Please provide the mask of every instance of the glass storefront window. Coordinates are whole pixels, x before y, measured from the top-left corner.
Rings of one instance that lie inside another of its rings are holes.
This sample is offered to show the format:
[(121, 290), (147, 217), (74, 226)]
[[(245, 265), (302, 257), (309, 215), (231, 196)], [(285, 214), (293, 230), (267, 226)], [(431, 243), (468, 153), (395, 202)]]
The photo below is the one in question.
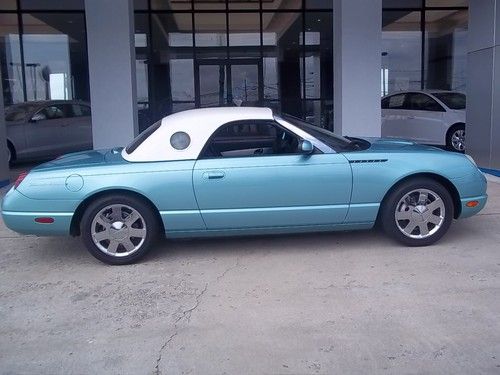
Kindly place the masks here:
[(15, 0), (3, 0), (1, 1), (0, 2), (0, 10), (15, 10), (17, 7), (17, 1)]
[(302, 0), (266, 0), (262, 1), (262, 8), (272, 10), (276, 9), (285, 10), (289, 10), (300, 9), (302, 6)]
[(84, 0), (24, 0), (20, 0), (20, 5), (21, 9), (26, 10), (49, 10), (53, 11), (58, 10), (84, 10)]
[(32, 13), (22, 15), (24, 33), (23, 38), (23, 44), (26, 78), (26, 100), (73, 99), (88, 100), (88, 67), (86, 39), (84, 15), (79, 13), (62, 14), (54, 13)]
[(422, 33), (420, 29), (421, 16), (421, 12), (415, 11), (384, 11), (382, 22), (382, 70), (384, 73), (382, 76), (382, 96), (393, 92), (405, 90), (417, 90), (421, 89), (421, 61)]
[(191, 0), (151, 0), (151, 9), (154, 10), (170, 10), (174, 11), (185, 10), (190, 10), (192, 5), (191, 4)]
[(436, 10), (434, 11), (426, 11), (425, 18), (425, 48), (426, 46), (424, 71), (425, 77), (425, 88), (430, 89), (457, 90), (464, 91), (466, 86), (467, 36), (468, 14), (467, 10)]
[(24, 101), (23, 78), (23, 74), (19, 36), (18, 20), (16, 14), (0, 14), (0, 67), (2, 75), (2, 83), (5, 106)]
[(427, 8), (428, 7), (468, 7), (469, 0), (426, 0), (425, 4)]

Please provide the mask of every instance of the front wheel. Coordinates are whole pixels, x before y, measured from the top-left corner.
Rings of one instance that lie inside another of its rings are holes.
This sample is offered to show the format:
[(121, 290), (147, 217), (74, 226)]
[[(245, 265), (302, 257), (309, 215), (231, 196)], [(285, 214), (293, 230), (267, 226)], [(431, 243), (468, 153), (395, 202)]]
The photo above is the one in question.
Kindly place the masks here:
[(139, 199), (125, 195), (103, 197), (90, 204), (83, 215), (81, 223), (81, 232), (84, 243), (91, 254), (98, 259), (106, 263), (116, 265), (129, 264), (138, 260), (148, 252), (158, 235), (159, 227), (157, 220), (150, 207)]
[(380, 218), (382, 226), (388, 234), (402, 243), (409, 246), (426, 246), (434, 243), (442, 237), (450, 227), (453, 216), (453, 202), (450, 194), (444, 186), (433, 180), (425, 178), (418, 178), (404, 183), (393, 191), (383, 204)]

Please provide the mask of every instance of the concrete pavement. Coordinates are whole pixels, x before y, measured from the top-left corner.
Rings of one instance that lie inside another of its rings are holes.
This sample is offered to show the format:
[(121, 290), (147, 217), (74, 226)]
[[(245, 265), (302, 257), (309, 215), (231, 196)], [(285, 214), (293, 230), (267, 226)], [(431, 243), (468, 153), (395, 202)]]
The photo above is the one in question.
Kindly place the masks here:
[(358, 374), (369, 373), (400, 374), (430, 373), (437, 374), (499, 374), (500, 368), (500, 184), (491, 181), (489, 188), (490, 201), (484, 211), (476, 217), (454, 222), (448, 234), (436, 245), (424, 248), (405, 248), (376, 231), (264, 237), (161, 242), (140, 264), (118, 267), (106, 266), (89, 255), (78, 238), (43, 238), (16, 235), (0, 223), (0, 374)]

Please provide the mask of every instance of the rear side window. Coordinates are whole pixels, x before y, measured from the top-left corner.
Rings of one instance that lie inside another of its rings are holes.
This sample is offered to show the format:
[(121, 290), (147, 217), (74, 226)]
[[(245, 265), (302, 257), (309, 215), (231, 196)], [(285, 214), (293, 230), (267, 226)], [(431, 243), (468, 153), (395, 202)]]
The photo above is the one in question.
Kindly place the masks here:
[(410, 109), (414, 110), (433, 111), (444, 111), (443, 107), (435, 100), (429, 96), (425, 94), (419, 93), (409, 94), (408, 102)]
[(406, 109), (404, 106), (406, 94), (398, 94), (385, 98), (382, 102), (382, 108), (387, 109)]
[(152, 125), (146, 129), (141, 133), (127, 146), (125, 150), (127, 154), (131, 153), (135, 150), (152, 134), (161, 126), (161, 120)]

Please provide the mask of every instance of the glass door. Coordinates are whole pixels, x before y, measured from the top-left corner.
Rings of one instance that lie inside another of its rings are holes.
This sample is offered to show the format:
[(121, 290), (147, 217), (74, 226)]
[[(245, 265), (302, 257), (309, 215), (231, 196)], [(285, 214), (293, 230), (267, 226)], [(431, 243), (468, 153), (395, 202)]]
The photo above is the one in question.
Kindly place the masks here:
[(197, 107), (232, 106), (253, 106), (258, 105), (260, 101), (259, 90), (261, 80), (259, 78), (259, 67), (260, 61), (257, 59), (241, 59), (228, 61), (221, 59), (208, 59), (196, 61), (195, 71), (197, 82), (195, 90)]

